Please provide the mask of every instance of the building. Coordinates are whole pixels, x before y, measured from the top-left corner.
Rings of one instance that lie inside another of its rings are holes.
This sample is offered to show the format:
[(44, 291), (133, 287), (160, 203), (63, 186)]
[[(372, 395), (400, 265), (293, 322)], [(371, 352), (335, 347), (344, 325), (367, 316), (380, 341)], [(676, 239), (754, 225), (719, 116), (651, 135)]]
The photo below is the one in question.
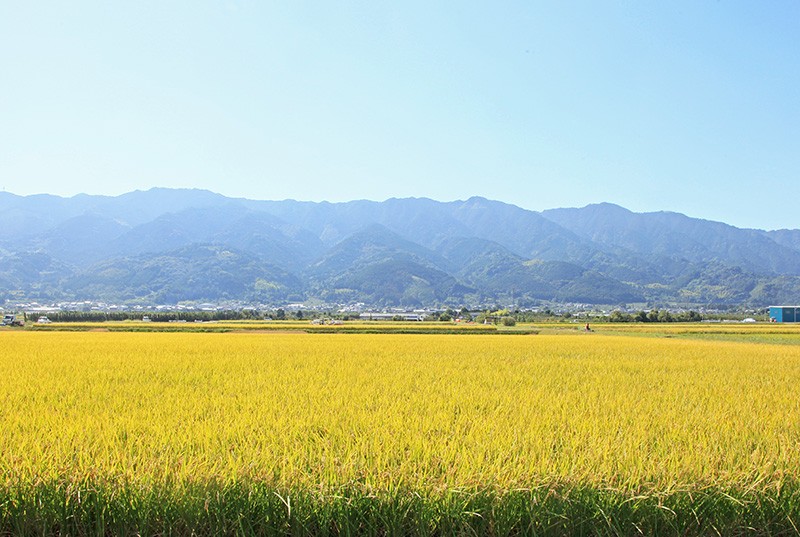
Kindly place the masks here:
[(800, 322), (800, 306), (769, 306), (769, 316), (771, 322)]

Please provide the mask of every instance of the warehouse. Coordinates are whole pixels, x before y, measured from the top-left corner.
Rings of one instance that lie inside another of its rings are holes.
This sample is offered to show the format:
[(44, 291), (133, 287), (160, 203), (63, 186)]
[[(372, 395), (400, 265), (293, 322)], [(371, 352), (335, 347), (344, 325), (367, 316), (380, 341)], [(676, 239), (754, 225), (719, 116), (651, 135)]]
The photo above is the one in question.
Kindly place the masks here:
[(770, 322), (800, 322), (800, 306), (769, 306), (769, 312)]

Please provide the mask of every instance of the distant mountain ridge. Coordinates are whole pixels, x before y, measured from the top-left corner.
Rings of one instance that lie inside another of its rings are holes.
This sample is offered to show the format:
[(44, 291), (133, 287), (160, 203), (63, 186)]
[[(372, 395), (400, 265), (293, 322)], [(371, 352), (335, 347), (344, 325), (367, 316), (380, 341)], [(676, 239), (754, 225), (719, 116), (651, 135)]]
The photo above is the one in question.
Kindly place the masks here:
[(800, 301), (800, 230), (767, 231), (746, 229), (669, 212), (637, 213), (609, 203), (537, 212), (475, 196), (464, 201), (440, 202), (425, 198), (390, 199), (383, 202), (361, 200), (342, 203), (234, 199), (203, 190), (153, 189), (114, 197), (82, 195), (69, 198), (45, 195), (27, 196), (0, 193), (0, 224), (5, 231), (0, 240), (0, 300), (101, 300), (113, 302), (166, 303), (233, 300), (265, 305), (310, 301), (339, 304), (361, 302), (377, 307), (435, 307), (446, 305), (514, 304), (524, 307), (546, 302), (574, 302), (599, 304), (754, 305)]

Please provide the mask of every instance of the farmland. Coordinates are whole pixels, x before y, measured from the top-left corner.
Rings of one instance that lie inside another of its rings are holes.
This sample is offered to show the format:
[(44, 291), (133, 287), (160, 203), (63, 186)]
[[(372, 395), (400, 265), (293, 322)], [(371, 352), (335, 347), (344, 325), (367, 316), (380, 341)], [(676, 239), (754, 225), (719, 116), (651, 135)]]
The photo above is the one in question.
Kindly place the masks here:
[(800, 333), (786, 326), (649, 328), (608, 324), (587, 335), (568, 327), (534, 327), (520, 338), (488, 333), (445, 334), (290, 333), (241, 329), (226, 333), (11, 331), (0, 331), (0, 533), (187, 533), (338, 534), (354, 533), (627, 534), (797, 533), (800, 511), (800, 346), (790, 344)]

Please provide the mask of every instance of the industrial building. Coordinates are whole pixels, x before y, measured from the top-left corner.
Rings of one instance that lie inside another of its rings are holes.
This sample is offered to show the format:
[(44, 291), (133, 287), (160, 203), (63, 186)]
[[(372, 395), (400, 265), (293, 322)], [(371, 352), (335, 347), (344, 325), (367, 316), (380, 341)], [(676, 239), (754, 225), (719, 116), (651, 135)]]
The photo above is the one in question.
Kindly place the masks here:
[(800, 306), (769, 306), (769, 316), (771, 322), (800, 322)]

